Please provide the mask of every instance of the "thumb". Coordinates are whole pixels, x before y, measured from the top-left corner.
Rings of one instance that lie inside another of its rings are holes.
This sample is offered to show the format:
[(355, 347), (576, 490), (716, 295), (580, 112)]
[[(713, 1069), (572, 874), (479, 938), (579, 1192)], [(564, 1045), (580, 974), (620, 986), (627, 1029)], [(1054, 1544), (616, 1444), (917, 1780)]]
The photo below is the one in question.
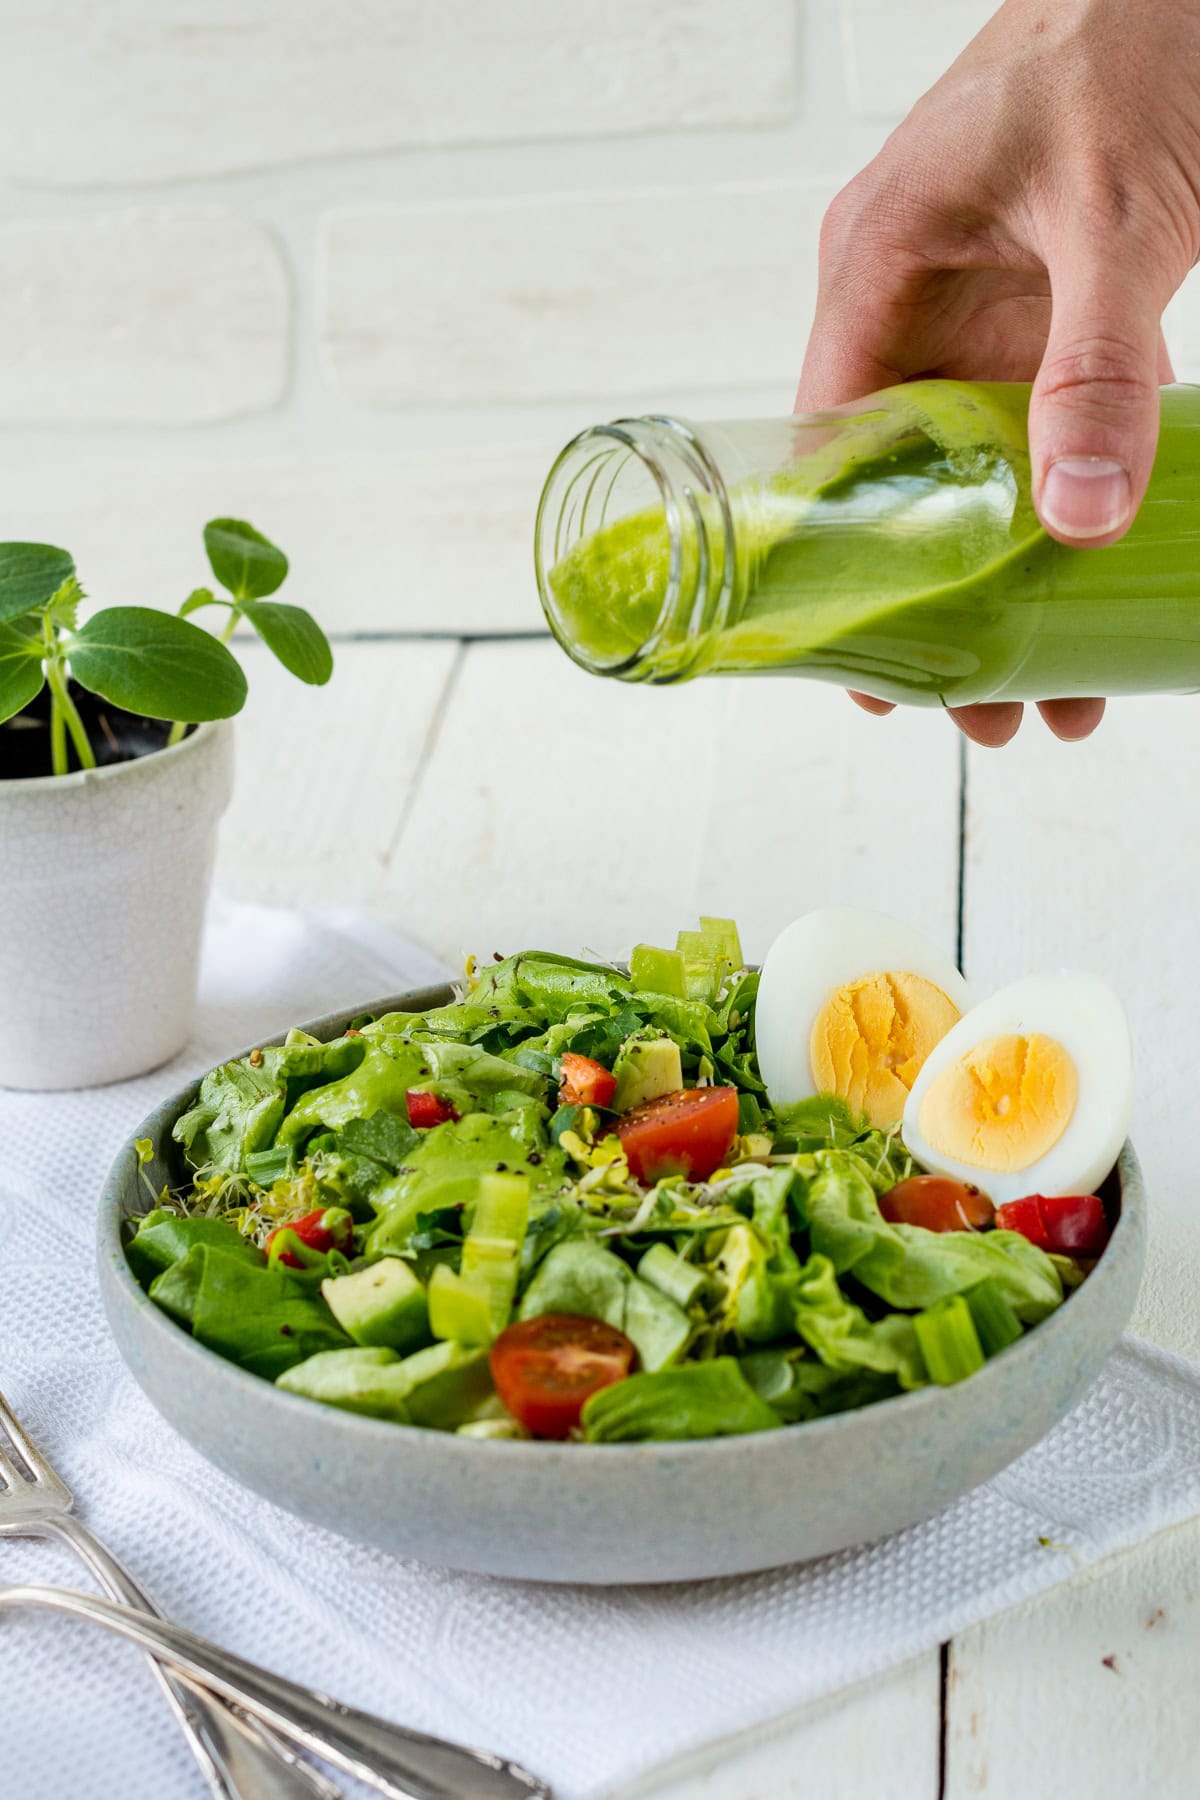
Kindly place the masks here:
[(1145, 492), (1153, 463), (1159, 424), (1158, 368), (1161, 311), (1156, 284), (1118, 255), (1099, 261), (1093, 252), (1085, 260), (1073, 259), (1070, 268), (1051, 269), (1052, 317), (1049, 338), (1031, 400), (1029, 423), (1035, 504), (1047, 531), (1064, 543), (1090, 547), (1114, 542), (1129, 527)]

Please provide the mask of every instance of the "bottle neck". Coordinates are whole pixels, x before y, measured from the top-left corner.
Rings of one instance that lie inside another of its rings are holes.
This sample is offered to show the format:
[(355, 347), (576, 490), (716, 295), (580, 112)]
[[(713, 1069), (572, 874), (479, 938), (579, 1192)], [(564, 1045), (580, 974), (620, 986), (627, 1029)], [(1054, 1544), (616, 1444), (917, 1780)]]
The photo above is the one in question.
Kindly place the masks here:
[(565, 448), (548, 476), (538, 510), (535, 553), (540, 598), (553, 634), (576, 662), (592, 673), (662, 683), (699, 673), (710, 645), (731, 621), (738, 604), (737, 562), (731, 512), (725, 484), (710, 452), (692, 426), (665, 416), (646, 416), (589, 428)]

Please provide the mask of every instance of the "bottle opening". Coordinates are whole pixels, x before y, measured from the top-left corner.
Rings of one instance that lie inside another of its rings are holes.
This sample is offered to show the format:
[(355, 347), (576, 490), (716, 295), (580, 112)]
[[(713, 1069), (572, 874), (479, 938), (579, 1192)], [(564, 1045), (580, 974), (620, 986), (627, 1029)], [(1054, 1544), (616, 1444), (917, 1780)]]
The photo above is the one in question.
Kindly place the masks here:
[(535, 558), (540, 598), (554, 636), (578, 664), (593, 673), (660, 682), (674, 681), (693, 671), (711, 628), (729, 608), (733, 572), (732, 531), (723, 483), (695, 433), (684, 423), (663, 417), (614, 421), (588, 430), (572, 441), (557, 459), (541, 496), (536, 527)]

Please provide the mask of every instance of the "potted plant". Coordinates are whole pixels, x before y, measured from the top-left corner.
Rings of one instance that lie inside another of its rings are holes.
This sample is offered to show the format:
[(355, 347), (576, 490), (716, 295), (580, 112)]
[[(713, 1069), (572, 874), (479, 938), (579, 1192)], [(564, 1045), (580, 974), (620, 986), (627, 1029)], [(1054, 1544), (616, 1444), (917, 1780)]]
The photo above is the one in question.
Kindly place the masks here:
[[(333, 670), (326, 636), (306, 610), (271, 599), (289, 572), (285, 554), (245, 522), (221, 518), (205, 526), (204, 545), (218, 587), (193, 590), (175, 614), (130, 605), (106, 608), (79, 622), (83, 593), (69, 552), (42, 544), (0, 543), (0, 1085), (44, 1090), (120, 1080), (157, 1065), (180, 1050), (191, 1029), (201, 929), (215, 850), (216, 827), (233, 787), (231, 719), (246, 700), (246, 677), (227, 643), (239, 621), (246, 620), (290, 672), (310, 684), (324, 684)], [(227, 609), (219, 637), (193, 623), (190, 615), (208, 607)]]

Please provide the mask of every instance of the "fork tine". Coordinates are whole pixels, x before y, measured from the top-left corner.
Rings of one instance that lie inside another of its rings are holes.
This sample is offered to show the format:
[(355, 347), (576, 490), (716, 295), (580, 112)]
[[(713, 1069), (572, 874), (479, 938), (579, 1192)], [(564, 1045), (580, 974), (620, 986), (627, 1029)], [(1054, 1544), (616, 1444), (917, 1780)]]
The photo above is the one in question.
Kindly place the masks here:
[(28, 1476), (23, 1474), (0, 1446), (0, 1507), (9, 1492), (27, 1489), (33, 1485)]
[(35, 1485), (54, 1493), (70, 1504), (70, 1491), (49, 1462), (37, 1449), (21, 1426), (4, 1395), (0, 1391), (0, 1426), (18, 1452), (28, 1471), (24, 1476), (0, 1446), (0, 1476), (10, 1488), (17, 1482), (23, 1482), (26, 1486)]

